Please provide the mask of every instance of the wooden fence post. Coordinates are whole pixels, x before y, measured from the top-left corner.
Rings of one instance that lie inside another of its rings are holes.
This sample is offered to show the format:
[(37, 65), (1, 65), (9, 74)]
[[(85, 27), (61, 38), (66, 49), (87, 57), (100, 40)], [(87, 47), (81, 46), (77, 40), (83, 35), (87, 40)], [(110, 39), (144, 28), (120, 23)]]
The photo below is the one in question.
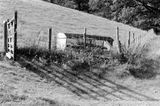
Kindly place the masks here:
[(14, 33), (15, 31), (14, 36), (14, 59), (12, 60), (16, 61), (16, 57), (17, 47), (17, 16), (18, 12), (16, 11), (15, 10), (14, 17), (15, 22), (14, 25)]
[(8, 47), (7, 44), (7, 21), (5, 21), (3, 22), (4, 28), (4, 53), (6, 53), (8, 48), (6, 47)]
[(84, 48), (86, 48), (86, 34), (87, 30), (88, 29), (84, 28), (83, 41), (84, 39)]
[(52, 34), (52, 28), (49, 28), (49, 41), (48, 48), (50, 53), (51, 51), (51, 42), (52, 36), (51, 38)]
[(117, 41), (118, 53), (122, 54), (121, 53), (121, 46), (119, 38), (119, 27), (117, 27), (117, 31), (116, 38), (117, 36)]
[(54, 38), (54, 48), (52, 49), (56, 50), (57, 48), (57, 35), (55, 34), (53, 34)]
[(142, 42), (140, 41), (142, 40), (141, 35), (139, 35), (138, 40), (139, 42), (137, 43), (141, 45)]
[(135, 34), (133, 32), (133, 42), (135, 45)]
[(132, 32), (129, 31), (128, 43), (128, 49), (130, 46), (130, 33)]

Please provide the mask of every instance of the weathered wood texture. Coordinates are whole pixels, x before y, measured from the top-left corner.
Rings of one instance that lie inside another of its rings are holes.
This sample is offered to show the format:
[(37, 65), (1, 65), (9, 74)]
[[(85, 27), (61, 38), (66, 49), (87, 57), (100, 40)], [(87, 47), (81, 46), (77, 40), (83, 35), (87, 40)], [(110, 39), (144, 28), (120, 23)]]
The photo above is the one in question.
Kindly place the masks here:
[[(107, 41), (112, 45), (114, 40), (110, 37), (101, 36), (97, 35), (90, 35), (86, 34), (86, 39), (100, 40)], [(85, 36), (82, 34), (69, 33), (65, 33), (65, 34), (67, 37), (67, 39), (77, 39), (82, 38)]]
[(5, 52), (8, 58), (13, 59), (15, 61), (16, 61), (16, 57), (17, 45), (17, 11), (15, 11), (14, 16), (13, 18), (9, 20), (8, 18), (8, 20), (4, 22), (4, 46)]
[(48, 47), (50, 53), (51, 51), (51, 46), (52, 34), (52, 28), (49, 28), (49, 42)]

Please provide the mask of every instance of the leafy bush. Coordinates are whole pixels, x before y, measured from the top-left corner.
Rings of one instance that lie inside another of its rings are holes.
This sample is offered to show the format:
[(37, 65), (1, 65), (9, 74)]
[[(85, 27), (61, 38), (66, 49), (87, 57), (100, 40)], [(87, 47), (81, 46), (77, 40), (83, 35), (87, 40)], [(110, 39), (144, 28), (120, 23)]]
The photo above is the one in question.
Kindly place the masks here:
[(156, 73), (156, 69), (159, 67), (158, 62), (158, 61), (151, 59), (146, 57), (146, 54), (148, 50), (148, 45), (139, 45), (141, 44), (137, 45), (137, 47), (133, 48), (127, 48), (127, 47), (123, 45), (122, 48), (122, 52), (119, 57), (118, 59), (120, 62), (121, 63), (127, 63), (128, 65), (127, 69), (130, 73), (132, 75), (136, 78), (145, 79), (147, 79), (155, 77)]
[(156, 61), (151, 59), (144, 58), (142, 59), (136, 64), (135, 65), (131, 65), (128, 69), (131, 74), (136, 78), (143, 79), (147, 79), (154, 78), (156, 75), (156, 70), (158, 67), (158, 65)]

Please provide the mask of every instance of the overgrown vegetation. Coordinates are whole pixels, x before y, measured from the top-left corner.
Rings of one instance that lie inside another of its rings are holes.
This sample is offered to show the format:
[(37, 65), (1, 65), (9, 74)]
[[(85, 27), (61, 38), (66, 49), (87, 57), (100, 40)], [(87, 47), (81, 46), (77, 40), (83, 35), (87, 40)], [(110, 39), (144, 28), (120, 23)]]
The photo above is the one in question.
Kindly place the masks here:
[[(76, 77), (87, 73), (92, 73), (96, 74), (99, 78), (103, 78), (107, 76), (108, 72), (113, 72), (111, 73), (119, 76), (124, 77), (126, 73), (132, 75), (136, 78), (143, 79), (147, 79), (152, 78), (156, 76), (156, 71), (155, 71), (158, 67), (158, 62), (154, 60), (147, 58), (146, 57), (145, 53), (147, 53), (147, 46), (142, 46), (142, 47), (139, 45), (133, 49), (134, 48), (126, 48), (123, 44), (122, 48), (122, 52), (119, 56), (119, 54), (113, 55), (113, 53), (99, 47), (92, 47), (88, 46), (84, 49), (82, 44), (78, 46), (67, 47), (65, 51), (54, 51), (48, 52), (48, 50), (43, 49), (39, 49), (35, 47), (29, 48), (21, 48), (18, 50), (19, 56), (22, 56), (31, 61), (35, 61), (35, 60), (42, 63), (42, 64), (46, 66), (56, 64), (63, 68), (63, 69), (68, 70)], [(116, 68), (120, 67), (118, 66), (123, 66), (123, 70), (121, 71), (117, 70)]]
[(130, 73), (132, 75), (137, 78), (142, 79), (147, 79), (152, 78), (156, 76), (156, 68), (157, 70), (159, 66), (158, 61), (159, 60), (155, 60), (148, 58), (147, 58), (146, 54), (148, 51), (148, 46), (146, 45), (138, 45), (137, 47), (133, 48), (126, 48), (126, 46), (122, 46), (122, 54), (120, 54), (124, 56), (120, 56), (119, 61), (124, 63), (125, 61), (128, 64), (127, 69)]
[[(41, 63), (46, 66), (52, 65), (55, 64), (61, 67), (66, 70), (70, 71), (75, 76), (81, 75), (92, 71), (91, 68), (98, 68), (103, 64), (105, 64), (109, 62), (109, 52), (106, 51), (101, 48), (97, 47), (89, 47), (87, 46), (85, 50), (83, 47), (69, 47), (64, 51), (54, 51), (48, 52), (48, 50), (43, 49), (39, 49), (35, 47), (29, 48), (19, 48), (18, 53), (18, 55), (24, 57), (28, 60), (33, 62), (36, 61), (40, 62)], [(102, 72), (97, 72), (95, 73), (99, 74)], [(107, 52), (104, 52), (105, 51)]]

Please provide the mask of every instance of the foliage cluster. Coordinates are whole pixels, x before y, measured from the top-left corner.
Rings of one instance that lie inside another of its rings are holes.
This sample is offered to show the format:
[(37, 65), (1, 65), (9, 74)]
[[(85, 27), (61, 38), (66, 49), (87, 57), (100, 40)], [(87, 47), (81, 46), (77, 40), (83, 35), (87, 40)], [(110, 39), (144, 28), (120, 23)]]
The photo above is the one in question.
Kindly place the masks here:
[(111, 51), (106, 51), (99, 47), (90, 47), (88, 45), (85, 49), (82, 47), (67, 47), (65, 51), (55, 51), (47, 52), (49, 51), (43, 49), (39, 49), (35, 47), (27, 48), (19, 48), (18, 52), (19, 54), (17, 55), (25, 57), (31, 61), (35, 61), (35, 60), (40, 62), (44, 65), (46, 66), (55, 64), (58, 65), (66, 70), (68, 70), (76, 76), (82, 75), (88, 73), (92, 73), (96, 74), (100, 78), (106, 77), (106, 76), (108, 72), (114, 76), (126, 77), (124, 76), (127, 75), (131, 75), (137, 78), (143, 79), (147, 79), (152, 78), (156, 76), (156, 71), (159, 67), (158, 61), (152, 59), (146, 58), (147, 48), (149, 48), (145, 45), (143, 46), (139, 46), (139, 45), (135, 48), (127, 48), (126, 46), (122, 45), (122, 53), (120, 54), (115, 54)]

